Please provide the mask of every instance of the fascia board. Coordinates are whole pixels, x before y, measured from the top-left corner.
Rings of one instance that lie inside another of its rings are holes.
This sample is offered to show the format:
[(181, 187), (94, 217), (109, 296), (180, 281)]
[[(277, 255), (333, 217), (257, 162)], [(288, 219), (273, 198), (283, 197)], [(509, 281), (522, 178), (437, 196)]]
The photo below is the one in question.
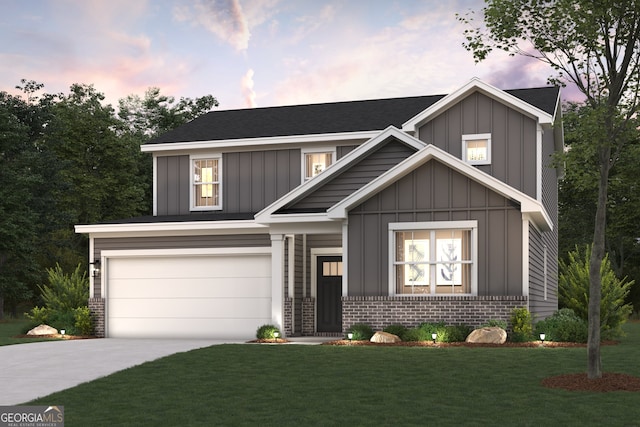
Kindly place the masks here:
[(230, 234), (263, 233), (268, 232), (268, 227), (251, 220), (235, 220), (231, 221), (208, 221), (174, 222), (140, 223), (112, 224), (101, 224), (79, 225), (75, 225), (75, 232), (79, 234), (89, 234), (97, 237), (98, 235), (111, 236), (142, 235), (146, 234), (161, 235), (179, 235), (202, 234)]
[[(272, 222), (270, 218), (276, 211), (284, 206), (325, 183), (338, 173), (351, 164), (364, 156), (390, 137), (394, 137), (409, 145), (417, 150), (425, 149), (425, 143), (413, 137), (393, 126), (389, 126), (384, 130), (377, 133), (375, 137), (364, 143), (348, 153), (339, 160), (330, 166), (321, 174), (297, 187), (256, 214), (255, 218), (258, 223), (267, 223)], [(293, 216), (286, 216), (290, 218)]]
[(351, 132), (301, 135), (282, 136), (255, 138), (233, 139), (166, 143), (156, 144), (146, 144), (141, 146), (141, 151), (154, 153), (157, 152), (180, 151), (209, 149), (218, 150), (233, 148), (250, 147), (254, 146), (258, 147), (278, 145), (297, 144), (301, 144), (313, 142), (327, 142), (360, 139), (369, 139), (380, 133), (380, 129), (371, 131)]
[(499, 100), (513, 108), (527, 115), (535, 118), (540, 124), (551, 124), (553, 121), (553, 117), (547, 113), (523, 101), (518, 98), (487, 83), (477, 78), (473, 78), (466, 84), (454, 92), (446, 96), (435, 103), (403, 124), (402, 130), (406, 132), (415, 132), (417, 128), (427, 121), (443, 112), (459, 101), (473, 92), (478, 91), (494, 99)]
[(506, 198), (514, 200), (520, 204), (522, 212), (531, 214), (542, 230), (549, 230), (553, 228), (553, 224), (541, 204), (536, 200), (517, 190), (505, 183), (460, 160), (456, 157), (432, 145), (428, 145), (427, 147), (407, 159), (332, 207), (327, 212), (328, 218), (336, 220), (346, 219), (349, 210), (406, 175), (430, 160), (435, 159)]

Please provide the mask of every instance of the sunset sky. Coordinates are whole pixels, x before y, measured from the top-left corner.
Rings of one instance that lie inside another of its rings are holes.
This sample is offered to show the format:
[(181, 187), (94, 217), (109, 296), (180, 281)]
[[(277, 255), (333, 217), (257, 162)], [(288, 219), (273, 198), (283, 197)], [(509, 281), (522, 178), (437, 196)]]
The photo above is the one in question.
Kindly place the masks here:
[[(462, 47), (464, 26), (457, 22), (455, 15), (472, 9), (479, 12), (484, 4), (481, 0), (78, 0), (3, 0), (0, 6), (0, 91), (16, 93), (14, 88), (22, 78), (44, 83), (46, 93), (67, 92), (72, 83), (92, 84), (115, 106), (120, 98), (133, 94), (143, 96), (146, 88), (158, 86), (163, 94), (191, 98), (211, 94), (219, 100), (221, 109), (227, 109), (449, 93), (476, 76), (501, 89), (545, 86), (551, 69), (536, 61), (495, 52), (483, 63), (476, 65), (471, 54)], [(565, 97), (572, 93), (565, 89)]]

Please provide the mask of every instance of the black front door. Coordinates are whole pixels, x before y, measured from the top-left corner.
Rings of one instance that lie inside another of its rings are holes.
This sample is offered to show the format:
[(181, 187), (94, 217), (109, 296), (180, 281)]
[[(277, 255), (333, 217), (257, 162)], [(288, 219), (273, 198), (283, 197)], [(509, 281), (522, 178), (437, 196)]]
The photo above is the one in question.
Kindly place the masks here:
[(342, 312), (341, 307), (342, 285), (342, 256), (322, 256), (317, 258), (317, 332), (342, 332)]

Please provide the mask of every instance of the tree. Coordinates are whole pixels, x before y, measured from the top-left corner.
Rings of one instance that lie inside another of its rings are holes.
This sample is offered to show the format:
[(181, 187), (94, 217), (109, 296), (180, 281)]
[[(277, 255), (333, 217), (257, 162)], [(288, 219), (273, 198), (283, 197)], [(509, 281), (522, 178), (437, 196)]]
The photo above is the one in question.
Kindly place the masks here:
[[(214, 107), (219, 105), (217, 99), (211, 95), (206, 95), (195, 99), (187, 98), (181, 98), (177, 103), (174, 97), (163, 95), (158, 87), (151, 87), (145, 92), (144, 99), (137, 95), (131, 95), (119, 100), (118, 116), (122, 122), (122, 132), (120, 136), (129, 140), (132, 145), (139, 146), (152, 138), (169, 131), (198, 117), (210, 111)], [(136, 154), (140, 179), (147, 184), (147, 211), (151, 212), (152, 194), (151, 194), (153, 174), (151, 157), (138, 149)]]
[[(631, 122), (639, 107), (638, 99), (640, 56), (640, 0), (601, 0), (596, 2), (588, 0), (487, 0), (486, 6), (482, 9), (484, 25), (466, 30), (464, 46), (472, 52), (476, 61), (484, 60), (493, 49), (503, 50), (512, 55), (521, 55), (535, 58), (551, 66), (557, 74), (549, 79), (554, 83), (574, 83), (586, 99), (586, 103), (591, 109), (591, 125), (587, 133), (588, 139), (593, 145), (593, 154), (597, 167), (598, 196), (596, 205), (590, 269), (589, 327), (587, 372), (590, 379), (600, 378), (602, 374), (600, 350), (600, 305), (601, 295), (600, 270), (605, 251), (606, 220), (609, 178), (610, 172), (625, 147)], [(474, 25), (473, 13), (457, 17), (463, 22)]]

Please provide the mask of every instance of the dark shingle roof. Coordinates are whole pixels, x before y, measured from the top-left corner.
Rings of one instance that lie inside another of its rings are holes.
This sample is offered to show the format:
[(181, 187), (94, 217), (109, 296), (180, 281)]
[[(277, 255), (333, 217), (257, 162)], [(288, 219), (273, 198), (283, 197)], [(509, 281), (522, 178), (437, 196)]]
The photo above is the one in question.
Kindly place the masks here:
[[(248, 109), (212, 111), (188, 123), (151, 140), (147, 144), (200, 141), (316, 134), (368, 131), (384, 129), (391, 125), (401, 128), (402, 124), (444, 97), (445, 95), (424, 96), (355, 101)], [(509, 90), (505, 91), (550, 114), (554, 114), (559, 89), (555, 87)]]

